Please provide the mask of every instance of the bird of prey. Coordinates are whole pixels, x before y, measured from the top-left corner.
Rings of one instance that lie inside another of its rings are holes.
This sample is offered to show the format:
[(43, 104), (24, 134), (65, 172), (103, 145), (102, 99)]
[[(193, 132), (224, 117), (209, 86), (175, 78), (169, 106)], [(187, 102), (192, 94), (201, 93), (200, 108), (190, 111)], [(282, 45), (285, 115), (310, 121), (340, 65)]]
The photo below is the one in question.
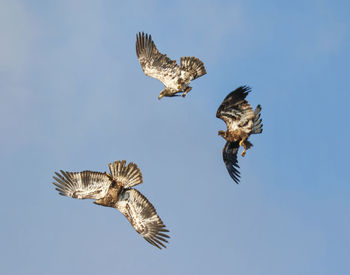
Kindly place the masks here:
[(53, 184), (57, 186), (56, 190), (62, 195), (78, 199), (95, 199), (94, 203), (103, 206), (115, 208), (121, 212), (126, 217), (137, 232), (147, 241), (158, 248), (167, 247), (163, 244), (169, 242), (165, 239), (170, 237), (163, 232), (169, 232), (158, 215), (152, 204), (138, 191), (130, 187), (143, 183), (142, 174), (137, 165), (131, 162), (126, 167), (126, 160), (113, 162), (109, 164), (110, 173), (104, 172), (105, 173), (88, 171), (78, 172), (67, 172), (61, 171), (54, 176), (55, 182)]
[(251, 142), (247, 141), (251, 134), (260, 134), (262, 131), (262, 121), (260, 117), (261, 106), (259, 104), (254, 111), (250, 105), (245, 99), (248, 94), (251, 90), (248, 86), (242, 86), (229, 93), (217, 110), (216, 117), (222, 119), (226, 123), (227, 129), (226, 131), (221, 130), (217, 133), (227, 141), (223, 150), (223, 160), (230, 175), (237, 184), (239, 183), (240, 173), (238, 170), (239, 167), (237, 157), (238, 150), (240, 146), (245, 147), (241, 155), (245, 157), (246, 150), (253, 146)]
[(206, 74), (206, 70), (202, 61), (195, 57), (180, 57), (180, 67), (175, 60), (168, 58), (166, 54), (161, 54), (158, 50), (150, 35), (142, 33), (139, 33), (136, 37), (136, 53), (144, 73), (148, 76), (158, 79), (164, 84), (165, 88), (159, 95), (158, 99), (160, 99), (164, 96), (168, 97), (179, 96), (177, 93), (182, 93), (183, 98), (193, 88), (189, 86), (191, 81)]

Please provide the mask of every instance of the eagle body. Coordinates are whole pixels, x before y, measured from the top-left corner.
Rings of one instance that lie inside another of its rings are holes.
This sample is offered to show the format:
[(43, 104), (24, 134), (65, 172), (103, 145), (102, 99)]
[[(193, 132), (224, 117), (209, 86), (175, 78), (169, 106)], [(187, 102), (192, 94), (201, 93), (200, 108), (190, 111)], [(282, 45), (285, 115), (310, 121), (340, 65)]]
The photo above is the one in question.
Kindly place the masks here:
[(248, 86), (241, 86), (229, 94), (218, 108), (216, 116), (221, 119), (226, 123), (227, 129), (226, 131), (221, 130), (217, 133), (227, 141), (223, 151), (223, 160), (230, 175), (235, 182), (239, 183), (240, 174), (238, 170), (239, 167), (237, 157), (238, 150), (241, 145), (245, 148), (241, 155), (244, 156), (246, 151), (254, 145), (248, 140), (251, 134), (260, 134), (262, 131), (262, 121), (260, 117), (261, 106), (259, 104), (255, 110), (253, 110), (250, 104), (245, 99), (248, 94), (251, 90)]
[(109, 207), (116, 208), (116, 203), (118, 202), (120, 193), (121, 193), (123, 189), (122, 184), (121, 182), (112, 182), (112, 183), (108, 190), (106, 195), (102, 198), (95, 200), (94, 203), (99, 205)]
[(60, 195), (66, 196), (79, 199), (95, 199), (94, 203), (98, 205), (115, 208), (121, 212), (126, 217), (137, 232), (149, 243), (159, 248), (166, 247), (164, 243), (167, 243), (169, 236), (164, 233), (169, 232), (158, 215), (152, 204), (138, 191), (132, 187), (143, 182), (141, 170), (133, 163), (126, 164), (126, 160), (113, 162), (109, 164), (110, 174), (106, 172), (104, 173), (90, 171), (76, 172), (69, 172), (61, 171), (54, 176), (56, 188)]
[(164, 84), (165, 88), (160, 94), (158, 98), (160, 99), (164, 96), (170, 97), (177, 96), (178, 93), (182, 93), (183, 97), (192, 89), (189, 85), (191, 81), (207, 73), (202, 61), (195, 57), (180, 57), (180, 67), (175, 60), (168, 58), (166, 54), (161, 54), (156, 47), (152, 39), (151, 35), (140, 33), (136, 37), (136, 53), (142, 69), (146, 75), (160, 80)]

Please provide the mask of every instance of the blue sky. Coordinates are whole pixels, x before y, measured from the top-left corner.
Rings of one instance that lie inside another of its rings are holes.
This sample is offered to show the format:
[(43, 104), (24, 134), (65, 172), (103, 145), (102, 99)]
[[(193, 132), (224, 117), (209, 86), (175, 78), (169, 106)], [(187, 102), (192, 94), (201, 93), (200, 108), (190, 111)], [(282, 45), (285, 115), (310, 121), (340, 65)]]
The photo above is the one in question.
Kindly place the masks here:
[[(243, 275), (350, 274), (349, 200), (350, 188), (347, 170), (350, 162), (350, 131), (348, 126), (350, 45), (348, 12), (350, 5), (347, 1), (168, 1), (128, 1), (30, 1), (1, 0), (0, 5), (0, 138), (2, 177), (2, 196), (0, 207), (1, 274), (187, 274), (238, 274)], [(137, 234), (122, 215), (115, 210), (96, 206), (89, 200), (81, 201), (59, 196), (51, 183), (56, 170), (80, 171), (85, 170), (106, 171), (108, 162), (120, 159), (136, 162), (143, 172), (144, 183), (137, 188), (152, 202), (170, 231), (171, 237), (168, 249), (160, 251), (151, 246)], [(216, 133), (226, 125), (214, 116), (225, 95), (240, 85), (249, 85), (253, 89), (248, 99), (253, 106), (261, 103), (264, 133), (251, 138), (254, 146), (240, 162), (242, 178), (240, 185), (233, 184), (220, 157), (225, 141)], [(182, 56), (195, 56), (204, 61), (208, 74), (193, 82), (193, 89), (186, 98), (156, 98), (163, 87), (161, 83), (144, 75), (136, 58), (135, 37), (140, 30), (151, 33), (160, 51), (177, 60)]]

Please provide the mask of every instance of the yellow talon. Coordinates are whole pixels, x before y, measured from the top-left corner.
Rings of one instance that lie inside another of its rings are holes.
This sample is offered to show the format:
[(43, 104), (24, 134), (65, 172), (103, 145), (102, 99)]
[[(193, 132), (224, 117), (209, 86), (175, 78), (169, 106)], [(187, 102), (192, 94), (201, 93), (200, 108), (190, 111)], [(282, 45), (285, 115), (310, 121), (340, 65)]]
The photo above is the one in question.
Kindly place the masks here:
[(243, 146), (242, 145), (244, 146), (244, 143), (246, 139), (247, 138), (242, 138), (240, 142), (239, 141), (239, 146)]
[(246, 153), (246, 148), (247, 150), (246, 144), (244, 143), (246, 139), (247, 138), (243, 138), (239, 143), (239, 146), (243, 146), (244, 148), (243, 152), (241, 154), (242, 157), (244, 157)]
[(187, 93), (191, 91), (192, 89), (192, 87), (188, 87), (184, 93), (183, 92), (182, 97), (185, 97)]

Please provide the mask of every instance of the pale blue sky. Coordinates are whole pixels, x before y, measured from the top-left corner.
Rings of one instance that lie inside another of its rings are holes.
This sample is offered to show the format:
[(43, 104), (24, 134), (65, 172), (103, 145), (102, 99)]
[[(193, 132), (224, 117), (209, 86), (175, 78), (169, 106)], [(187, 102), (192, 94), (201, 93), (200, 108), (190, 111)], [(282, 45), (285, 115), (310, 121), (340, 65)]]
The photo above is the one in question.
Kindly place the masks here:
[[(271, 275), (350, 274), (350, 217), (348, 167), (350, 163), (350, 131), (348, 127), (350, 43), (350, 4), (346, 1), (170, 1), (41, 1), (22, 1), (0, 0), (0, 136), (2, 180), (0, 243), (0, 274), (204, 274)], [(54, 172), (61, 169), (71, 171), (91, 170), (106, 171), (108, 162), (121, 159), (135, 161), (143, 172), (144, 184), (137, 188), (152, 202), (170, 231), (171, 238), (168, 248), (160, 251), (150, 245), (137, 234), (122, 215), (115, 210), (96, 206), (89, 200), (81, 201), (59, 196), (51, 183)], [(248, 98), (254, 107), (261, 103), (264, 133), (251, 138), (254, 146), (240, 162), (242, 176), (241, 185), (236, 185), (229, 176), (222, 161), (221, 152), (225, 142), (216, 132), (226, 125), (214, 116), (225, 95), (240, 85), (250, 85), (253, 91)], [(208, 74), (192, 83), (193, 89), (186, 98), (156, 98), (163, 87), (161, 83), (144, 75), (136, 58), (135, 37), (140, 30), (151, 33), (160, 51), (177, 60), (182, 56), (196, 56), (205, 62)]]

